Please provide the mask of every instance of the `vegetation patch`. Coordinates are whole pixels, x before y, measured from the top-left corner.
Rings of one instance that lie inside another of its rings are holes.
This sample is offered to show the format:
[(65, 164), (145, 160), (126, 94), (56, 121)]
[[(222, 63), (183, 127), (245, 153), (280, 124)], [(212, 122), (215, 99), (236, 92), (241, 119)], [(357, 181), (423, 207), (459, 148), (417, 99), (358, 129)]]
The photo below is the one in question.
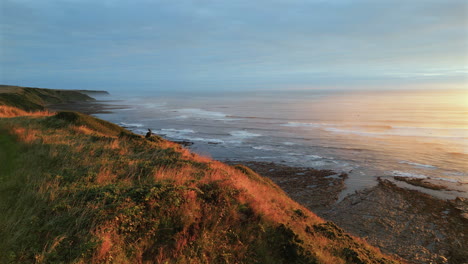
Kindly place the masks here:
[(0, 105), (12, 106), (27, 111), (33, 111), (44, 110), (47, 105), (61, 103), (79, 101), (93, 101), (94, 99), (85, 94), (76, 91), (68, 90), (62, 90), (44, 89), (2, 85), (0, 88)]
[(87, 115), (76, 112), (67, 111), (57, 112), (57, 114), (51, 118), (53, 118), (65, 121), (76, 126), (85, 126), (95, 131), (97, 131), (105, 135), (116, 136), (121, 134), (130, 134), (130, 132), (121, 127), (109, 122)]

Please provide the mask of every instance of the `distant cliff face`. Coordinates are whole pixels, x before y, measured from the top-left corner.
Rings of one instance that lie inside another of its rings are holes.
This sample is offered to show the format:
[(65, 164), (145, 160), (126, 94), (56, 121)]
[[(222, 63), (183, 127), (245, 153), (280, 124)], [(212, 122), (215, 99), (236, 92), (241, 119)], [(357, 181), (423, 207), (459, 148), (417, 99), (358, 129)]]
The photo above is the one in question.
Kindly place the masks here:
[(52, 104), (80, 101), (92, 101), (96, 100), (87, 95), (77, 91), (69, 90), (59, 90), (35, 88), (12, 86), (0, 86), (0, 104), (16, 107), (20, 109), (28, 111), (37, 110), (44, 110), (47, 105)]
[[(79, 98), (72, 94), (40, 89), (22, 88), (14, 93), (24, 107), (15, 118), (0, 118), (0, 193), (0, 263), (330, 263), (399, 263), (361, 240), (351, 236), (334, 224), (324, 221), (288, 197), (277, 185), (244, 166), (231, 166), (191, 153), (180, 145), (155, 136), (147, 138), (134, 134), (116, 125), (81, 113), (71, 112), (31, 116), (31, 105), (45, 106), (49, 101)], [(14, 105), (18, 102), (5, 102), (9, 97), (1, 97), (0, 104)]]
[(109, 92), (102, 90), (73, 90), (84, 94), (91, 95), (110, 95)]

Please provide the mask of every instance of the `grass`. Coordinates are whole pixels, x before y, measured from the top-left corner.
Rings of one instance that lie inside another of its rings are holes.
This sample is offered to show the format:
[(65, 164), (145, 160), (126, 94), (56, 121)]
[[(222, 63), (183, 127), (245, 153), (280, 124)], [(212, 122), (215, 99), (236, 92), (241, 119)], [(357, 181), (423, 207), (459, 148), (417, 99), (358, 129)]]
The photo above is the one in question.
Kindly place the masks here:
[(42, 111), (38, 111), (28, 112), (15, 107), (8, 106), (4, 105), (0, 105), (0, 118), (8, 118), (22, 116), (49, 116), (54, 114), (46, 110)]
[(0, 85), (0, 105), (12, 106), (26, 111), (30, 111), (45, 110), (46, 106), (50, 104), (55, 104), (76, 101), (93, 101), (94, 99), (86, 95), (76, 91), (68, 90), (58, 90), (11, 86)]
[(26, 115), (0, 119), (0, 164), (8, 164), (0, 168), (0, 263), (388, 263), (398, 263), (362, 241), (349, 235), (331, 223), (327, 223), (305, 208), (292, 200), (275, 184), (244, 166), (231, 166), (191, 153), (179, 145), (157, 137), (146, 139), (105, 121), (77, 113), (64, 112), (49, 116), (34, 115), (25, 111)]

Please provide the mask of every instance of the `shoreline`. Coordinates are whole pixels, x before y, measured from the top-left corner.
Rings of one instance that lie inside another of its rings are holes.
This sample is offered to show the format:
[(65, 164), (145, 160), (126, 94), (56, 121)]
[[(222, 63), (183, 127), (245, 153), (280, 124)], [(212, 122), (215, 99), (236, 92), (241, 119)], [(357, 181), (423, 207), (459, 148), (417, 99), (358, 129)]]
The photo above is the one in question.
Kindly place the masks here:
[[(463, 261), (454, 263), (461, 263), (468, 260), (468, 253), (464, 253), (462, 246), (468, 244), (468, 236), (462, 236), (468, 229), (468, 202), (466, 198), (452, 199), (441, 199), (418, 190), (429, 186), (440, 190), (449, 187), (423, 181), (416, 182), (407, 177), (403, 177), (399, 179), (379, 179), (376, 186), (358, 191), (339, 200), (340, 193), (346, 188), (346, 180), (348, 176), (344, 173), (338, 174), (330, 170), (318, 170), (306, 167), (295, 167), (269, 162), (221, 160), (229, 165), (240, 164), (247, 166), (263, 176), (271, 179), (293, 199), (302, 204), (321, 217), (337, 223), (347, 231), (357, 236), (365, 238), (369, 243), (380, 248), (383, 252), (396, 255), (413, 263), (448, 263), (446, 259), (453, 259)], [(81, 102), (48, 106), (49, 110), (58, 111), (65, 110), (81, 112), (87, 114), (98, 114), (109, 113), (116, 109), (125, 109), (127, 106), (106, 105), (103, 100), (92, 102)]]
[[(117, 102), (113, 100), (97, 100), (95, 101), (81, 101), (65, 103), (56, 104), (52, 104), (45, 106), (51, 111), (75, 111), (90, 115), (97, 114), (106, 114), (111, 113), (115, 110), (128, 108), (129, 106), (124, 105), (106, 104), (106, 102)], [(82, 92), (86, 95), (87, 93)], [(92, 95), (94, 94), (89, 94)]]
[(428, 194), (398, 186), (388, 179), (378, 179), (377, 186), (358, 191), (347, 196), (342, 200), (338, 202), (338, 195), (345, 186), (345, 180), (347, 175), (335, 173), (331, 171), (308, 168), (290, 167), (270, 162), (253, 162), (223, 161), (231, 165), (238, 164), (246, 165), (261, 175), (272, 180), (279, 186), (292, 198), (326, 220), (334, 222), (351, 234), (364, 238), (371, 244), (380, 248), (384, 253), (396, 255), (412, 263), (448, 263), (446, 259), (451, 259), (453, 263), (465, 263), (468, 259), (468, 253), (464, 251), (463, 245), (468, 244), (468, 236), (464, 235), (468, 229), (468, 199), (460, 198), (449, 200), (439, 199)]
[(240, 161), (232, 161), (221, 161), (231, 165), (240, 164), (247, 166), (259, 174), (270, 179), (283, 189), (290, 197), (309, 208), (320, 209), (324, 209), (330, 207), (338, 201), (340, 193), (345, 189), (345, 181), (349, 175), (342, 173), (337, 173), (331, 170), (321, 170), (305, 167), (293, 167), (272, 162)]

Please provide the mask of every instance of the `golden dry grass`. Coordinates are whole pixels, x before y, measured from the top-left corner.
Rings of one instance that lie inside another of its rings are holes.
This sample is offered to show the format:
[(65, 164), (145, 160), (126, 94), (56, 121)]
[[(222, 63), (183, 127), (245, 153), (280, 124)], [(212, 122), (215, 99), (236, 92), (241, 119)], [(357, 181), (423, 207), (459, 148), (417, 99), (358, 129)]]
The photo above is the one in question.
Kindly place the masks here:
[(29, 112), (19, 109), (18, 108), (4, 105), (0, 105), (0, 118), (9, 118), (23, 116), (28, 116), (39, 117), (50, 116), (54, 114), (53, 112), (45, 111), (37, 111)]
[(11, 133), (16, 135), (22, 142), (29, 143), (33, 142), (40, 137), (37, 135), (41, 133), (40, 132), (36, 130), (27, 128), (19, 127), (14, 127), (11, 129)]
[(96, 134), (97, 132), (87, 127), (87, 126), (82, 125), (80, 126), (73, 126), (73, 128), (72, 128), (75, 132), (85, 134), (85, 135), (89, 135)]
[(107, 168), (101, 168), (101, 169), (97, 175), (96, 178), (96, 182), (99, 184), (109, 184), (113, 182), (117, 179), (117, 175), (116, 175), (113, 173), (112, 173), (111, 169)]

